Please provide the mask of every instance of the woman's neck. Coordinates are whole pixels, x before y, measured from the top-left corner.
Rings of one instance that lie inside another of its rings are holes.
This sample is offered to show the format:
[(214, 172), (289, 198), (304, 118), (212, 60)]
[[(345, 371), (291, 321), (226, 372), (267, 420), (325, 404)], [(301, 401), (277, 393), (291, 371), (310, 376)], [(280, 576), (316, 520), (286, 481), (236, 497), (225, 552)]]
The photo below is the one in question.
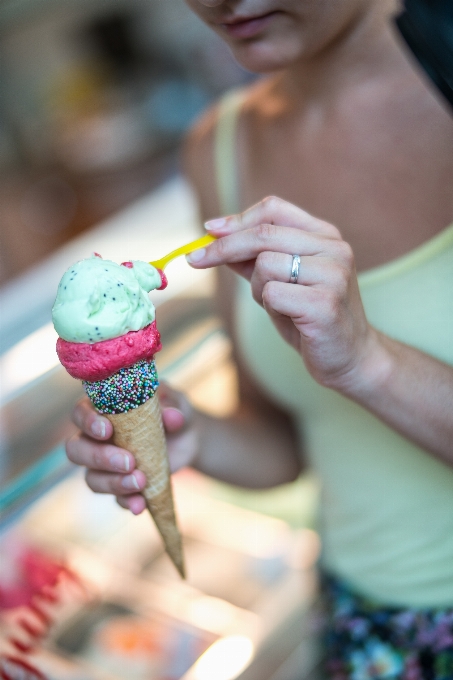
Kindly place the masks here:
[(396, 40), (392, 25), (392, 17), (395, 13), (395, 4), (393, 0), (382, 0), (382, 4), (376, 4), (361, 15), (338, 36), (313, 57), (305, 58), (280, 74), (279, 82), (286, 95), (291, 97), (293, 104), (305, 107), (310, 102), (319, 104), (333, 102), (339, 95), (344, 96), (348, 89), (390, 74), (394, 75), (409, 68), (407, 61)]

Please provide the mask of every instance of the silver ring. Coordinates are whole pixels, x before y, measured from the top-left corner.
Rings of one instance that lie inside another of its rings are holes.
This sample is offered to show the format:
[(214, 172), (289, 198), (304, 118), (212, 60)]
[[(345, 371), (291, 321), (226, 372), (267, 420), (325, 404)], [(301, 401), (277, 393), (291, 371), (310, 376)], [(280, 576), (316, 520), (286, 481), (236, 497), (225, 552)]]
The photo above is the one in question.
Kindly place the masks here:
[(292, 283), (297, 284), (298, 280), (299, 273), (300, 267), (300, 256), (298, 255), (293, 255), (292, 258), (292, 264), (290, 277), (289, 282)]

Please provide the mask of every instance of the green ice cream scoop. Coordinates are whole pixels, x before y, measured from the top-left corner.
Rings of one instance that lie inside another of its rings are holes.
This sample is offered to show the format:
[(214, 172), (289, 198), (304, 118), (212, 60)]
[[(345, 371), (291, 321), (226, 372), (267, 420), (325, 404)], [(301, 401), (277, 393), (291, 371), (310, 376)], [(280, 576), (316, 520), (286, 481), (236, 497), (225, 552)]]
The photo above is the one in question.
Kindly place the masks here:
[(122, 336), (128, 332), (140, 330), (152, 322), (156, 316), (154, 306), (148, 296), (148, 292), (161, 286), (161, 277), (159, 271), (148, 263), (140, 261), (127, 262), (122, 265), (95, 255), (90, 258), (79, 261), (66, 271), (60, 282), (52, 312), (54, 326), (59, 336), (65, 340), (78, 343), (93, 343)]

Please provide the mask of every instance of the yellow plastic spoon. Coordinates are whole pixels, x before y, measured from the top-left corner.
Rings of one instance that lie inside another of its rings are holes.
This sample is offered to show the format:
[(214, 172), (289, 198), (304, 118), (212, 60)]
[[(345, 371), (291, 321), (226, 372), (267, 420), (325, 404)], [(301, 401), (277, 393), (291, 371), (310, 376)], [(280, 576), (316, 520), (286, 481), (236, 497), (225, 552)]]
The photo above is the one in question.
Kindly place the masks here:
[(206, 234), (206, 235), (195, 240), (174, 250), (162, 258), (155, 261), (151, 261), (150, 264), (156, 268), (162, 270), (174, 259), (180, 256), (193, 252), (193, 251), (204, 247), (216, 240), (216, 238), (210, 234)]

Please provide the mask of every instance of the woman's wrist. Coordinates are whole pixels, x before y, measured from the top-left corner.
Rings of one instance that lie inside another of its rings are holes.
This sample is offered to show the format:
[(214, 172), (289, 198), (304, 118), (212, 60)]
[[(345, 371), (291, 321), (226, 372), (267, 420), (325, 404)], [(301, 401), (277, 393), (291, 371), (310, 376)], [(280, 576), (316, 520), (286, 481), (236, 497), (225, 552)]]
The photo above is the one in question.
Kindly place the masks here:
[(353, 369), (343, 377), (337, 391), (349, 398), (364, 405), (368, 405), (375, 397), (379, 397), (387, 384), (396, 367), (397, 359), (392, 340), (369, 325), (367, 337), (361, 355)]

